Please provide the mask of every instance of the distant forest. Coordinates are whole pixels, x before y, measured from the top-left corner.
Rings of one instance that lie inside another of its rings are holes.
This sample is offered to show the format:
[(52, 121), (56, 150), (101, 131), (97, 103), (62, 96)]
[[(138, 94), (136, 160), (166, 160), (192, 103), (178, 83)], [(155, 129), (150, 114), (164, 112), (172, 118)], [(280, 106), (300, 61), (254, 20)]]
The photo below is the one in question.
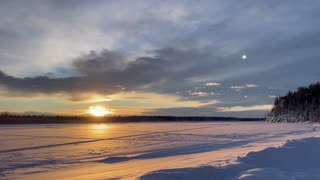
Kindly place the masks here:
[(267, 121), (276, 122), (284, 122), (282, 121), (293, 122), (305, 121), (320, 122), (320, 84), (319, 82), (306, 87), (300, 87), (294, 92), (289, 91), (285, 96), (277, 97), (274, 103), (274, 107), (270, 113), (266, 116)]
[(32, 115), (15, 115), (6, 113), (2, 113), (0, 116), (0, 124), (40, 124), (63, 123), (115, 123), (120, 122), (118, 123), (129, 122), (177, 122), (188, 121), (193, 122), (208, 121), (263, 121), (265, 118), (245, 118), (223, 117), (189, 117), (167, 116), (108, 116), (102, 117), (80, 116), (54, 116)]

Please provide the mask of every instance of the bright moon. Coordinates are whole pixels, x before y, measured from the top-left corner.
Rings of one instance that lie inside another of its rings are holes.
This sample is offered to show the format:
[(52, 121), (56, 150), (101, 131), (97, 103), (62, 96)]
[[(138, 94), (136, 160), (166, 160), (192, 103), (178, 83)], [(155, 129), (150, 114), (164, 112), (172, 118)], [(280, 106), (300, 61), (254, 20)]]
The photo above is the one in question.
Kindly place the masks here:
[(101, 117), (109, 114), (113, 114), (112, 112), (101, 106), (92, 106), (90, 107), (89, 107), (88, 111), (87, 111), (90, 115), (98, 117)]
[(247, 55), (243, 54), (245, 55), (242, 55), (242, 59), (244, 60), (247, 59)]

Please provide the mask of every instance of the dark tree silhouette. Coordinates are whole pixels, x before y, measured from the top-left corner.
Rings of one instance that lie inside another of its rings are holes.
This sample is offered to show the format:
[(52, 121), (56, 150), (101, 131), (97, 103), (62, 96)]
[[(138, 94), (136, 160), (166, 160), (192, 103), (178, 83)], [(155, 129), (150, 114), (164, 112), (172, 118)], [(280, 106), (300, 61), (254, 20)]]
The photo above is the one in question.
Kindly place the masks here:
[(56, 116), (34, 115), (18, 115), (6, 113), (2, 113), (0, 116), (0, 124), (38, 124), (61, 123), (105, 123), (138, 122), (174, 122), (189, 121), (193, 122), (206, 121), (263, 121), (263, 118), (245, 118), (223, 117), (191, 117), (183, 116), (185, 117), (173, 116), (108, 116), (102, 117), (80, 116)]
[(285, 96), (276, 97), (272, 111), (266, 116), (266, 121), (277, 122), (284, 122), (282, 121), (291, 122), (305, 121), (320, 122), (320, 83), (319, 83), (312, 84), (308, 87), (300, 87), (294, 92), (289, 91)]

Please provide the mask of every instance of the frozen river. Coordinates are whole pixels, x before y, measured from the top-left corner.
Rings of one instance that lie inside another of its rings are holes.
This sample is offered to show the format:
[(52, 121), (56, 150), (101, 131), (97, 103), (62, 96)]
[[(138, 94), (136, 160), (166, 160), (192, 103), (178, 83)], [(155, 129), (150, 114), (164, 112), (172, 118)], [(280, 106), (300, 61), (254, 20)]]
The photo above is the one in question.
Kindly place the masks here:
[(182, 122), (180, 123), (132, 123), (98, 124), (63, 124), (41, 125), (8, 125), (0, 126), (0, 179), (129, 179), (136, 179), (152, 171), (190, 167), (209, 166), (225, 166), (235, 163), (238, 156), (243, 156), (252, 151), (258, 151), (270, 146), (278, 146), (291, 139), (300, 139), (320, 135), (316, 125), (307, 123), (295, 124), (272, 124), (261, 122), (204, 122), (198, 123)]

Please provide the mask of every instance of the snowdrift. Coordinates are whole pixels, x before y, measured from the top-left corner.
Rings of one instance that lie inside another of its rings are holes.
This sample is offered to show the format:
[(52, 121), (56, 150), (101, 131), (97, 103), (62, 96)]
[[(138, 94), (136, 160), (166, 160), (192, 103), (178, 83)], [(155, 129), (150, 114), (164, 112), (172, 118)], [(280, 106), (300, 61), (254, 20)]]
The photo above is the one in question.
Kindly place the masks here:
[(256, 152), (250, 152), (246, 156), (237, 158), (237, 163), (222, 167), (204, 166), (200, 167), (175, 169), (161, 170), (148, 173), (140, 177), (141, 180), (161, 180), (180, 179), (189, 180), (198, 179), (207, 180), (212, 179), (227, 180), (266, 180), (264, 179), (283, 180), (291, 179), (298, 180), (309, 180), (320, 179), (320, 165), (319, 167), (320, 158), (319, 154), (320, 150), (320, 138), (306, 138), (306, 139), (287, 141), (283, 146), (277, 147), (272, 147)]

